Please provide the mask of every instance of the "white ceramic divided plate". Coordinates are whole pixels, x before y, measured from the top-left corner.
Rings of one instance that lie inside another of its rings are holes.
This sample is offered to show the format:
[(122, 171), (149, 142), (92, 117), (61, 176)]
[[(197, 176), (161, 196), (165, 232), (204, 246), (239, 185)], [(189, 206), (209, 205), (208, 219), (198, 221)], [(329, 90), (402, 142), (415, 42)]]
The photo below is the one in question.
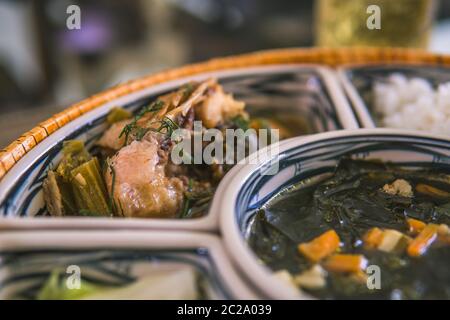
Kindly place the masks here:
[[(251, 218), (262, 205), (274, 195), (295, 183), (319, 173), (333, 172), (340, 158), (344, 156), (359, 159), (378, 159), (395, 163), (405, 167), (443, 168), (450, 172), (450, 138), (409, 131), (385, 129), (363, 129), (359, 130), (345, 130), (318, 134), (300, 138), (293, 138), (280, 143), (279, 152), (272, 158), (267, 155), (271, 153), (263, 150), (249, 159), (259, 157), (259, 162), (237, 166), (230, 172), (232, 176), (227, 184), (220, 185), (214, 197), (211, 210), (221, 210), (220, 226), (228, 252), (245, 277), (261, 290), (266, 297), (278, 299), (311, 298), (309, 295), (303, 294), (295, 288), (284, 283), (273, 275), (273, 271), (264, 265), (252, 251), (245, 241), (245, 235)], [(268, 165), (274, 158), (278, 158), (279, 172), (274, 175), (263, 175), (270, 169)]]
[[(111, 108), (118, 106), (135, 111), (152, 101), (161, 94), (174, 89), (191, 80), (199, 80), (211, 77), (217, 77), (226, 90), (234, 94), (236, 98), (246, 101), (251, 110), (277, 108), (278, 112), (305, 112), (314, 117), (311, 121), (316, 131), (321, 132), (344, 128), (349, 129), (357, 129), (357, 122), (339, 86), (334, 74), (330, 69), (309, 65), (280, 65), (274, 66), (244, 68), (203, 74), (157, 85), (116, 99), (70, 122), (42, 141), (19, 161), (0, 182), (0, 229), (146, 229), (217, 230), (220, 207), (210, 211), (205, 217), (181, 220), (177, 219), (159, 219), (71, 217), (58, 218), (45, 216), (45, 207), (42, 191), (42, 183), (45, 178), (48, 168), (57, 164), (61, 157), (62, 142), (69, 139), (80, 139), (85, 141), (90, 148), (106, 128), (105, 118)], [(225, 177), (221, 184), (226, 186), (230, 177)]]

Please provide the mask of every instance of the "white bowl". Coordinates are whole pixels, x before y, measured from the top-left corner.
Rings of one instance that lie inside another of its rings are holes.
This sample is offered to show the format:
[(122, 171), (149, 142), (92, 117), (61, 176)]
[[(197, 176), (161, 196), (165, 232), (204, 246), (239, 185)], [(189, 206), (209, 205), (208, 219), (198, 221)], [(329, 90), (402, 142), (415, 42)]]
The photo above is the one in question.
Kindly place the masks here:
[(227, 299), (256, 299), (259, 295), (240, 279), (228, 258), (220, 241), (216, 236), (191, 232), (174, 232), (110, 231), (105, 232), (87, 231), (32, 231), (28, 232), (9, 232), (0, 234), (0, 293), (0, 297), (10, 298), (24, 292), (28, 294), (42, 286), (52, 270), (56, 268), (65, 270), (68, 266), (79, 265), (82, 274), (89, 275), (91, 279), (114, 284), (125, 283), (163, 268), (172, 268), (183, 263), (192, 266), (205, 277), (211, 292), (211, 298)]
[(450, 80), (450, 68), (440, 67), (429, 65), (416, 65), (396, 63), (394, 64), (373, 63), (365, 64), (351, 64), (337, 68), (337, 75), (354, 110), (361, 128), (371, 128), (380, 127), (377, 123), (374, 114), (374, 107), (372, 99), (371, 99), (374, 81), (383, 81), (387, 80), (389, 76), (395, 73), (401, 74), (408, 78), (421, 78), (426, 80), (435, 87), (439, 84), (449, 82)]
[[(267, 106), (275, 97), (277, 102), (308, 109), (308, 103), (326, 103), (326, 107), (319, 105), (316, 109), (322, 108), (323, 117), (317, 121), (321, 131), (343, 128), (357, 128), (357, 122), (331, 69), (309, 65), (277, 65), (272, 66), (233, 69), (225, 71), (206, 73), (149, 87), (113, 100), (91, 111), (68, 123), (46, 138), (19, 160), (0, 182), (0, 229), (153, 229), (202, 230), (218, 230), (218, 215), (220, 210), (210, 210), (208, 215), (194, 219), (161, 219), (66, 217), (61, 218), (51, 217), (33, 217), (45, 211), (42, 189), (42, 182), (49, 167), (58, 163), (61, 157), (62, 141), (69, 139), (80, 139), (85, 141), (88, 146), (92, 146), (95, 141), (106, 128), (105, 119), (112, 107), (121, 106), (133, 111), (141, 107), (161, 94), (174, 89), (191, 80), (199, 80), (216, 76), (226, 89), (253, 106), (272, 108), (274, 104)], [(230, 178), (226, 177), (220, 184), (225, 185)], [(318, 92), (307, 91), (311, 87)], [(314, 109), (312, 104), (309, 109)]]
[[(214, 197), (211, 210), (221, 212), (220, 223), (221, 230), (228, 253), (246, 278), (268, 298), (281, 299), (306, 299), (311, 297), (282, 282), (273, 275), (273, 271), (263, 264), (247, 245), (244, 235), (249, 219), (265, 201), (281, 190), (303, 179), (319, 172), (332, 172), (341, 156), (349, 156), (360, 159), (379, 159), (407, 166), (419, 166), (436, 168), (441, 166), (450, 171), (450, 138), (411, 131), (384, 129), (362, 129), (360, 130), (345, 130), (318, 134), (305, 137), (289, 139), (280, 143), (278, 153), (273, 157), (268, 156), (267, 150), (261, 150), (250, 158), (259, 157), (259, 162), (254, 161), (255, 164), (248, 164), (238, 165), (230, 172), (232, 176), (227, 183), (220, 185)], [(270, 168), (268, 164), (278, 157), (280, 169), (278, 173), (271, 176), (263, 175)], [(276, 149), (275, 145), (268, 148)]]

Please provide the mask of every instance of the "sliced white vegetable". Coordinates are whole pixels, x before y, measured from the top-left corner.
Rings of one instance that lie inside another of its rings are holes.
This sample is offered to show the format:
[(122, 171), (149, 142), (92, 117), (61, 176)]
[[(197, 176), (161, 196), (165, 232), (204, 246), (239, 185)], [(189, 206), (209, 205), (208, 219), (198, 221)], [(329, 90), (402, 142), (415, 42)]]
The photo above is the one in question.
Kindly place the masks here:
[(296, 287), (293, 276), (292, 275), (290, 272), (284, 269), (280, 270), (279, 270), (274, 273), (274, 276), (286, 284)]
[(313, 289), (318, 289), (324, 287), (326, 283), (326, 279), (325, 279), (327, 272), (319, 265), (314, 265), (313, 267), (294, 277), (294, 282), (299, 286), (304, 288)]
[(137, 300), (164, 300), (168, 299), (173, 300), (190, 300), (199, 298), (197, 279), (196, 273), (193, 268), (188, 267), (178, 270), (171, 271), (162, 275), (161, 273), (142, 277), (130, 285), (115, 289), (106, 289), (83, 297), (83, 299), (92, 300), (124, 300), (128, 299)]
[(402, 233), (396, 230), (388, 229), (383, 232), (383, 236), (380, 244), (378, 247), (379, 250), (386, 252), (401, 251), (406, 248), (406, 247), (408, 243), (408, 238)]

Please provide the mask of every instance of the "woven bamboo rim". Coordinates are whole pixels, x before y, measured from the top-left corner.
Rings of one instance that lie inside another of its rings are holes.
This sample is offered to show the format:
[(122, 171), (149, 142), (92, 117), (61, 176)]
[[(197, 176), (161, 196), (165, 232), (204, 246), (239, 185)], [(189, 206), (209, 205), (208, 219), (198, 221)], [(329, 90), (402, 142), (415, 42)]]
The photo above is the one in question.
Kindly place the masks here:
[(333, 66), (352, 63), (371, 63), (375, 62), (392, 63), (425, 64), (440, 66), (450, 66), (450, 55), (440, 55), (418, 50), (395, 48), (344, 48), (340, 49), (320, 48), (295, 48), (263, 51), (246, 54), (214, 59), (205, 62), (193, 64), (160, 72), (118, 85), (84, 100), (69, 107), (63, 111), (40, 123), (36, 127), (25, 133), (0, 152), (0, 181), (23, 156), (55, 131), (84, 114), (108, 102), (117, 98), (163, 82), (210, 71), (274, 64), (285, 64), (312, 63)]

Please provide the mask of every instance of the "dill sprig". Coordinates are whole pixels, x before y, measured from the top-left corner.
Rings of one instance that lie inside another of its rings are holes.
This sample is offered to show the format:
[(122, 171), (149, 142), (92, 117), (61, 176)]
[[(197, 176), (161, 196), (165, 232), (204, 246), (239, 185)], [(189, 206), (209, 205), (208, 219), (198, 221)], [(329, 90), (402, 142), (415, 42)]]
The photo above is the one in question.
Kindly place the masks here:
[[(119, 138), (120, 138), (125, 135), (125, 141), (124, 145), (126, 145), (128, 141), (128, 139), (130, 135), (133, 131), (134, 129), (138, 128), (137, 123), (143, 116), (150, 112), (155, 112), (161, 110), (164, 105), (164, 102), (160, 100), (156, 100), (156, 101), (146, 106), (139, 111), (135, 116), (132, 122), (131, 122), (124, 127), (121, 132), (119, 136)], [(141, 132), (140, 132), (140, 140), (146, 134)]]
[(174, 131), (178, 129), (179, 127), (179, 125), (170, 118), (166, 117), (163, 118), (163, 119), (158, 122), (160, 122), (160, 126), (156, 129), (157, 132), (166, 134), (167, 137), (171, 137)]

